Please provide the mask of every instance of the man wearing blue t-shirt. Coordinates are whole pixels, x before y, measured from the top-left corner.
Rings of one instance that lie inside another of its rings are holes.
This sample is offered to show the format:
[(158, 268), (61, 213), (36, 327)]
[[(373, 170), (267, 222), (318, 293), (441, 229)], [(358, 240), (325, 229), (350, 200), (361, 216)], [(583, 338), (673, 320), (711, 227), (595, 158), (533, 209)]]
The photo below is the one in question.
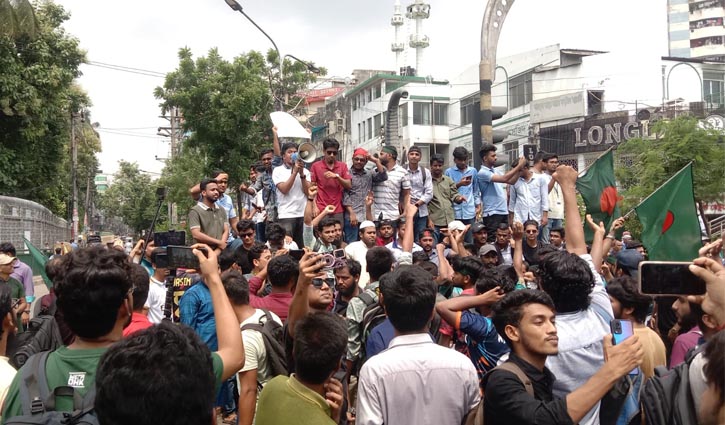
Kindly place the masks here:
[(521, 157), (516, 167), (504, 174), (494, 169), (497, 157), (496, 152), (496, 147), (492, 144), (484, 143), (480, 152), (482, 163), (481, 167), (478, 173), (478, 181), (480, 189), (480, 196), (484, 205), (483, 212), (483, 222), (487, 230), (489, 243), (495, 242), (495, 235), (500, 223), (508, 223), (508, 215), (507, 200), (505, 184), (514, 184), (519, 176), (519, 171), (526, 162), (525, 157)]
[[(469, 154), (466, 148), (459, 146), (453, 150), (453, 157), (455, 165), (447, 169), (444, 174), (454, 181), (459, 194), (464, 198), (463, 202), (453, 204), (454, 213), (455, 219), (460, 221), (465, 225), (472, 224), (480, 213), (481, 209), (481, 193), (479, 190), (478, 181), (475, 169), (468, 165)], [(468, 231), (465, 236), (465, 243), (473, 243), (472, 233)]]

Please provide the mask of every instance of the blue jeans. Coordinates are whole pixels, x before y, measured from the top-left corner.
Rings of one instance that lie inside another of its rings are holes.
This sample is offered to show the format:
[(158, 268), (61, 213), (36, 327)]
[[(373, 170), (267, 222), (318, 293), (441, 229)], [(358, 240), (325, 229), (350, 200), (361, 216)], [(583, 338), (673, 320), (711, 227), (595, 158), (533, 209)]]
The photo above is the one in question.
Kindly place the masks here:
[(222, 383), (218, 394), (216, 398), (216, 405), (222, 408), (223, 414), (227, 415), (237, 410), (235, 401), (234, 396), (234, 388), (235, 382), (234, 378), (230, 378)]
[(563, 219), (555, 219), (549, 218), (546, 226), (540, 226), (539, 239), (541, 242), (546, 244), (550, 243), (549, 237), (551, 229), (557, 228), (561, 228), (563, 223)]
[(350, 220), (349, 215), (346, 211), (344, 214), (344, 221), (343, 225), (344, 237), (345, 242), (348, 244), (355, 242), (359, 240), (359, 225), (360, 221), (358, 219), (358, 226), (352, 226)]
[(416, 213), (413, 230), (414, 230), (414, 240), (417, 244), (419, 241), (419, 235), (423, 230), (427, 228), (428, 216), (421, 217)]

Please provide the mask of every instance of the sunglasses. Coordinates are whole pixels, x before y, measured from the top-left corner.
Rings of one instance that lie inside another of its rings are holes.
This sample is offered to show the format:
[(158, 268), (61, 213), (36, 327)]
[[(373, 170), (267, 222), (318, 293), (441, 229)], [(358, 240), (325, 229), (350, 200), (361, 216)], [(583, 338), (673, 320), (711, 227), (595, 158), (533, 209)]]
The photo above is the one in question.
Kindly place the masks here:
[(252, 237), (254, 236), (254, 232), (249, 232), (251, 233), (244, 233), (239, 235), (243, 238), (248, 237)]
[(528, 234), (534, 234), (538, 233), (538, 230), (526, 230), (525, 232)]
[(333, 288), (335, 284), (336, 283), (335, 278), (313, 278), (312, 280), (312, 284), (314, 287), (319, 289), (323, 287), (323, 283), (324, 285), (326, 283), (329, 288)]

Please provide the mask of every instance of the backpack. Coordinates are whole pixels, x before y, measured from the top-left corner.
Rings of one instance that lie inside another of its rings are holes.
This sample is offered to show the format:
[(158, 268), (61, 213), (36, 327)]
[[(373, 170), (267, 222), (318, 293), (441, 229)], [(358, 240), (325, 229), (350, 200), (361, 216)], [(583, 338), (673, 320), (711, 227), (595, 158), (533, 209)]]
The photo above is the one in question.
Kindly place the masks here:
[[(497, 369), (505, 370), (515, 374), (519, 380), (523, 383), (527, 394), (532, 397), (534, 397), (534, 393), (533, 386), (530, 380), (520, 367), (511, 361), (507, 361), (491, 370), (489, 374)], [(461, 425), (485, 425), (485, 420), (484, 413), (485, 407), (483, 394), (481, 400), (476, 408), (472, 409), (464, 418)]]
[(241, 328), (242, 331), (247, 330), (253, 330), (258, 332), (262, 335), (268, 363), (272, 377), (280, 375), (288, 375), (287, 361), (285, 351), (283, 326), (274, 320), (268, 310), (262, 309), (264, 313), (264, 320), (260, 317), (259, 323), (244, 324)]
[(30, 320), (28, 324), (26, 332), (17, 335), (14, 345), (15, 348), (9, 358), (9, 363), (17, 369), (22, 367), (32, 355), (45, 351), (53, 351), (63, 344), (63, 340), (57, 323), (54, 317), (50, 315), (41, 315)]
[(682, 425), (697, 424), (697, 414), (690, 388), (689, 375), (689, 368), (693, 358), (704, 349), (704, 345), (689, 352), (685, 362), (670, 370), (663, 366), (655, 367), (655, 375), (646, 382), (640, 398), (643, 411), (648, 423), (667, 425)]
[[(30, 357), (28, 366), (21, 369), (21, 379), (19, 383), (19, 393), (23, 411), (23, 415), (4, 419), (4, 423), (8, 425), (25, 425), (32, 424), (36, 425), (49, 424), (78, 425), (100, 425), (94, 411), (95, 391), (95, 385), (91, 386), (83, 398), (71, 386), (59, 386), (50, 391), (47, 380), (46, 369), (46, 362), (50, 352), (46, 351)], [(73, 397), (73, 412), (60, 412), (55, 410), (56, 396), (66, 396)]]

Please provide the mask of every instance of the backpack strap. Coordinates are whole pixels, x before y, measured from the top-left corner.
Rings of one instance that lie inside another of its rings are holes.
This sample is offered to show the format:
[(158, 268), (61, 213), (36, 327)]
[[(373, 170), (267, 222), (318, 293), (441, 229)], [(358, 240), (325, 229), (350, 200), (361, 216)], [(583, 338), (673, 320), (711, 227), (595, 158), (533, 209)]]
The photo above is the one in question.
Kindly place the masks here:
[[(265, 322), (270, 321), (270, 322), (274, 320), (269, 310), (267, 309), (260, 309), (262, 310), (264, 314)], [(260, 324), (264, 323), (261, 320), (262, 318), (260, 317)]]
[(31, 356), (24, 368), (21, 368), (21, 378), (19, 392), (24, 416), (29, 416), (42, 413), (46, 410), (44, 402), (48, 397), (49, 393), (45, 367), (49, 352), (45, 351)]
[(363, 292), (358, 295), (358, 297), (365, 303), (366, 307), (371, 305), (375, 303), (375, 299), (367, 292)]
[(495, 369), (500, 369), (505, 370), (512, 373), (516, 375), (519, 380), (523, 383), (526, 391), (530, 396), (534, 397), (534, 393), (533, 386), (529, 378), (518, 365), (510, 361), (508, 361), (496, 367)]

